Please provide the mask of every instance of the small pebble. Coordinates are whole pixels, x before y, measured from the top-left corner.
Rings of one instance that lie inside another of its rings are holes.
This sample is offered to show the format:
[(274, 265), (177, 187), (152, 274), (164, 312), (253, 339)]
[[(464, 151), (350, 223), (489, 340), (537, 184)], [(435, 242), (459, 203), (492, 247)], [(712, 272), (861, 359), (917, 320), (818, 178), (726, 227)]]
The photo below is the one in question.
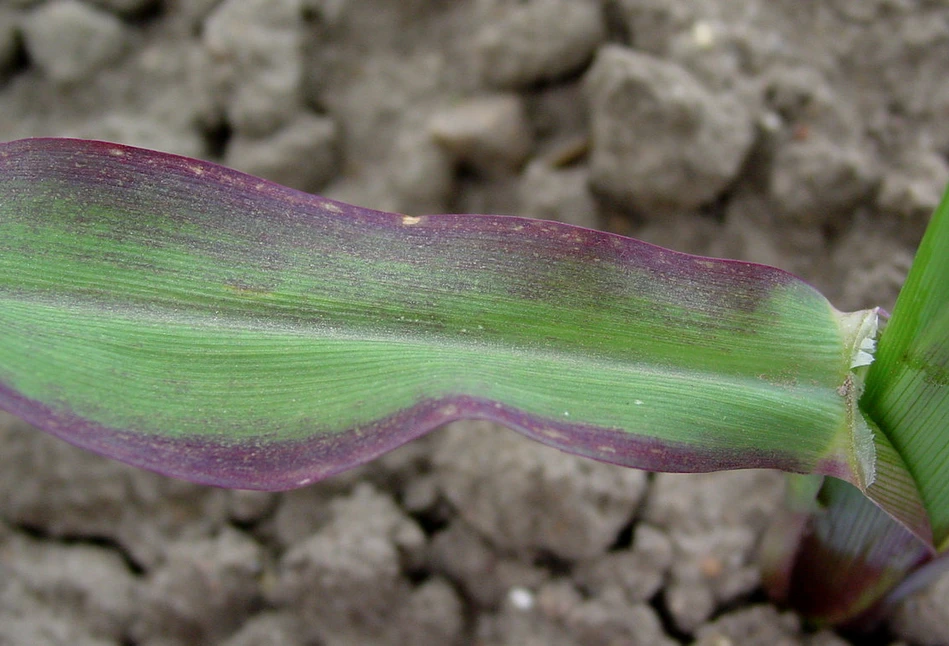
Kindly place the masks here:
[(76, 0), (55, 0), (32, 11), (23, 22), (23, 34), (29, 59), (42, 70), (46, 76), (57, 82), (72, 83), (86, 79), (99, 69), (117, 60), (126, 48), (128, 39), (121, 21), (112, 14), (96, 9)]
[(203, 43), (211, 64), (209, 81), (215, 88), (230, 125), (237, 131), (253, 136), (263, 136), (271, 133), (289, 121), (301, 108), (303, 73), (302, 55), (304, 38), (301, 0), (223, 0), (204, 21)]
[(585, 80), (591, 111), (592, 131), (591, 181), (595, 188), (629, 208), (645, 213), (697, 208), (713, 200), (733, 181), (753, 143), (754, 135), (753, 119), (744, 105), (731, 95), (712, 93), (680, 65), (612, 44), (601, 49)]
[(534, 608), (535, 602), (535, 596), (528, 590), (521, 587), (516, 587), (509, 590), (508, 598), (511, 604), (517, 609), (523, 611), (528, 611)]
[(532, 0), (526, 3), (512, 3), (512, 7), (501, 17), (492, 16), (478, 32), (475, 39), (475, 51), (482, 78), (490, 86), (503, 88), (518, 87), (555, 79), (579, 69), (591, 59), (596, 47), (605, 37), (605, 29), (598, 4), (594, 2), (570, 0)]
[(431, 135), (459, 162), (464, 163), (487, 175), (508, 173), (523, 163), (532, 148), (532, 135), (521, 100), (515, 95), (501, 95), (475, 98), (435, 114), (428, 125)]

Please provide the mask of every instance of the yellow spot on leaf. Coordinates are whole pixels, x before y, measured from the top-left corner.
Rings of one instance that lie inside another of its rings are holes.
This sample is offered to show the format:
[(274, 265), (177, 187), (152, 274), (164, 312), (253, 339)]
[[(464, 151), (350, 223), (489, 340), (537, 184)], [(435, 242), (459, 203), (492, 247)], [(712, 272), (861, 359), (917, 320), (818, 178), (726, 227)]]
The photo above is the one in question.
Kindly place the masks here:
[(552, 429), (544, 429), (540, 432), (544, 435), (552, 439), (559, 440), (567, 439), (567, 436), (560, 432), (556, 430)]
[(457, 406), (450, 404), (442, 407), (442, 413), (447, 417), (455, 417), (458, 413)]

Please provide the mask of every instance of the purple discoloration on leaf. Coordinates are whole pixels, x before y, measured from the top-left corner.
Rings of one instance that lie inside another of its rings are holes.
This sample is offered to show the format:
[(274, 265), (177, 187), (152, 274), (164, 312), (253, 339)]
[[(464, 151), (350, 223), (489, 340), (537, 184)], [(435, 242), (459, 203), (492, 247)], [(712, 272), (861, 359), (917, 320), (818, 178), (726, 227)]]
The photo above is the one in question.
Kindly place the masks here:
[(789, 453), (742, 451), (701, 451), (686, 445), (676, 445), (605, 429), (534, 417), (500, 403), (463, 396), (423, 401), (376, 423), (330, 437), (321, 435), (307, 441), (272, 441), (264, 434), (255, 442), (230, 442), (225, 438), (176, 438), (110, 429), (26, 399), (0, 384), (0, 407), (77, 446), (162, 474), (220, 487), (277, 491), (303, 486), (373, 460), (379, 456), (452, 421), (463, 419), (481, 419), (496, 422), (552, 447), (618, 465), (654, 471), (691, 473), (744, 468), (773, 468), (794, 472), (802, 471), (802, 465)]
[[(8, 197), (0, 222), (11, 235), (0, 242), (0, 295), (9, 305), (10, 344), (0, 344), (0, 405), (75, 444), (163, 473), (220, 486), (273, 489), (296, 487), (362, 463), (449, 421), (467, 417), (493, 420), (568, 452), (649, 470), (692, 471), (761, 467), (824, 472), (856, 479), (844, 447), (850, 403), (837, 393), (851, 367), (836, 311), (812, 287), (774, 267), (681, 254), (625, 237), (556, 223), (514, 217), (459, 215), (405, 216), (352, 206), (295, 191), (212, 163), (102, 142), (50, 139), (0, 144), (0, 184)], [(571, 418), (556, 418), (561, 400), (572, 397)], [(23, 246), (34, 246), (43, 262), (33, 264)], [(43, 371), (33, 370), (36, 352), (43, 353)], [(682, 414), (689, 397), (698, 413)]]
[[(689, 278), (712, 292), (709, 296), (739, 309), (752, 308), (776, 286), (801, 281), (784, 270), (748, 262), (706, 258), (677, 252), (622, 236), (554, 222), (509, 216), (455, 214), (411, 217), (359, 207), (308, 194), (205, 161), (98, 141), (58, 139), (29, 139), (0, 144), (0, 173), (11, 172), (28, 181), (30, 171), (38, 171), (34, 180), (63, 179), (70, 185), (87, 186), (98, 193), (106, 183), (119, 187), (130, 212), (136, 212), (143, 198), (151, 203), (164, 197), (172, 201), (163, 216), (170, 220), (191, 225), (195, 213), (200, 214), (203, 226), (219, 231), (233, 231), (256, 238), (262, 251), (272, 251), (275, 242), (316, 252), (329, 248), (342, 248), (355, 255), (363, 254), (372, 261), (404, 260), (404, 246), (380, 245), (367, 249), (352, 245), (353, 234), (373, 231), (383, 240), (391, 236), (430, 248), (439, 245), (465, 259), (464, 247), (481, 243), (497, 248), (498, 256), (537, 242), (545, 256), (576, 259), (586, 268), (601, 263), (644, 269), (659, 287), (669, 278)], [(322, 236), (292, 235), (319, 226)], [(187, 200), (190, 211), (172, 208), (183, 198)], [(114, 163), (88, 163), (95, 156)], [(161, 236), (155, 235), (154, 244), (162, 244)], [(166, 179), (156, 184), (158, 176)], [(536, 293), (549, 295), (544, 289)]]
[[(761, 555), (763, 582), (771, 598), (778, 603), (791, 605), (807, 619), (821, 624), (854, 621), (854, 626), (865, 628), (879, 617), (882, 601), (906, 575), (932, 559), (935, 554), (931, 540), (922, 539), (905, 526), (897, 522), (852, 486), (837, 479), (825, 478), (822, 482), (809, 479), (790, 480), (791, 508), (779, 513), (763, 539)], [(816, 499), (808, 503), (807, 490), (794, 484), (817, 482)]]

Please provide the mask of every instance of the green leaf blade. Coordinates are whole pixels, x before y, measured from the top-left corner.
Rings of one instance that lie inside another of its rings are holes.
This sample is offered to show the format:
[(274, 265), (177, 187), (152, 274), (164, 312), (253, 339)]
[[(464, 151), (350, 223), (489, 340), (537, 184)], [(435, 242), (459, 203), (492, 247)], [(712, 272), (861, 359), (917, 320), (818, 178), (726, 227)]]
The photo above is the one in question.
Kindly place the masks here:
[(622, 237), (554, 223), (493, 216), (406, 216), (371, 211), (310, 196), (204, 162), (98, 142), (30, 140), (0, 145), (0, 406), (76, 444), (164, 473), (221, 486), (273, 489), (300, 486), (368, 460), (454, 418), (477, 417), (498, 421), (556, 447), (593, 458), (652, 470), (691, 471), (768, 466), (792, 471), (833, 473), (862, 484), (852, 447), (854, 408), (846, 392), (854, 343), (828, 301), (807, 285), (778, 269), (680, 254)]
[(933, 539), (940, 552), (949, 549), (949, 458), (949, 192), (934, 214), (919, 248), (909, 275), (900, 294), (891, 319), (881, 335), (876, 361), (871, 365), (861, 406), (887, 436), (904, 460), (918, 486), (933, 528)]

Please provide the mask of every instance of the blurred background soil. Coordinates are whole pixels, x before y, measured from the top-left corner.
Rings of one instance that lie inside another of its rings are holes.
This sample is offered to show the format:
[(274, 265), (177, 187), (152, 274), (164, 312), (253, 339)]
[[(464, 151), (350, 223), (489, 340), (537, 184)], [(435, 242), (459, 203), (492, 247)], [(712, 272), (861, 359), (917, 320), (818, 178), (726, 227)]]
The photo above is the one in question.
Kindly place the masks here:
[[(0, 140), (54, 134), (105, 139), (210, 159), (295, 187), (364, 206), (406, 213), (485, 212), (548, 218), (627, 234), (680, 250), (766, 262), (798, 273), (826, 293), (840, 309), (892, 305), (925, 224), (949, 177), (949, 4), (944, 0), (86, 0), (0, 0)], [(365, 467), (305, 489), (279, 494), (209, 489), (136, 470), (84, 453), (0, 413), (0, 644), (94, 646), (279, 645), (740, 645), (949, 644), (949, 577), (904, 603), (873, 639), (806, 630), (795, 615), (767, 604), (754, 560), (756, 544), (783, 496), (780, 474), (752, 471), (702, 475), (647, 474), (570, 457), (485, 423), (456, 423)]]

